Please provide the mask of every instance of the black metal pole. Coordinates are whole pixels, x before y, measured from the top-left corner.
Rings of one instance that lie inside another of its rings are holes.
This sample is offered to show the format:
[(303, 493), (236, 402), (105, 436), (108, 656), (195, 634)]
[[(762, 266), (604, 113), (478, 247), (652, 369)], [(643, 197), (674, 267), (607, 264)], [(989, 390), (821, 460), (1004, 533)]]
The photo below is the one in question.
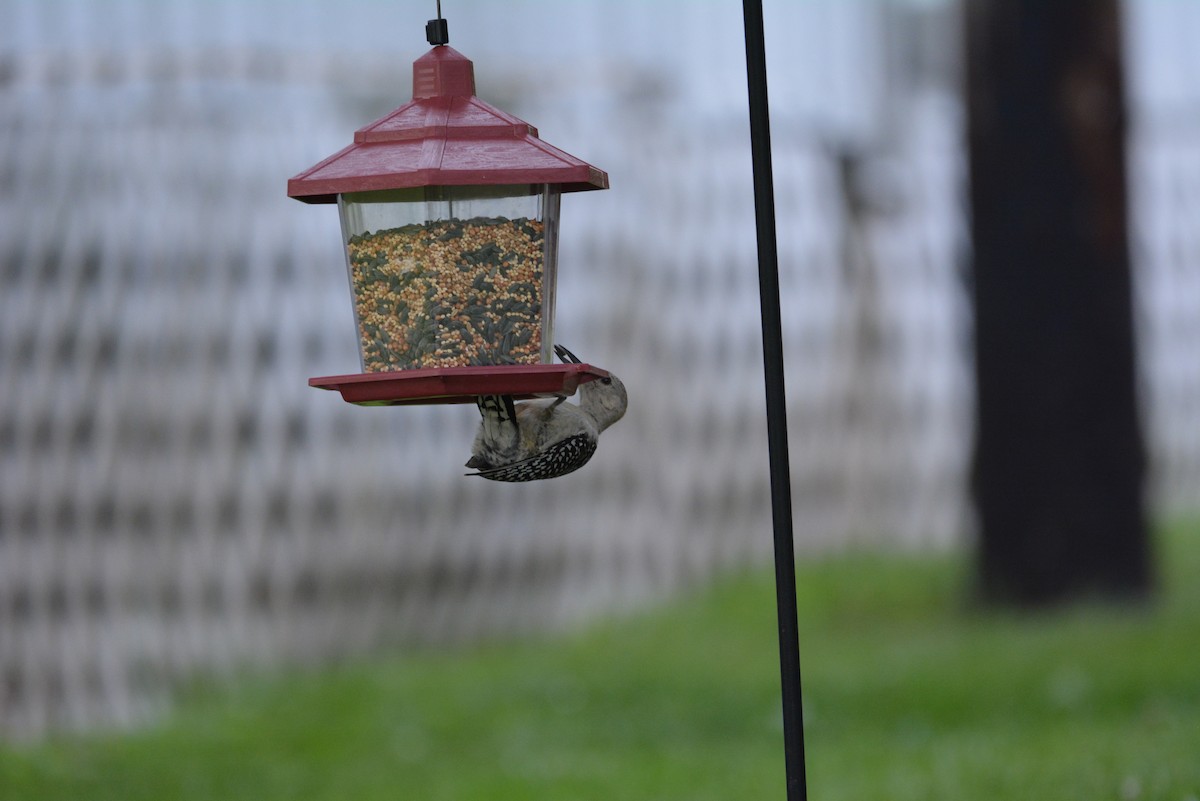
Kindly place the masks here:
[(743, 0), (759, 273), (760, 296), (774, 543), (774, 553), (786, 772), (788, 801), (807, 799), (797, 617), (797, 607), (787, 430), (780, 302), (765, 49), (761, 0)]

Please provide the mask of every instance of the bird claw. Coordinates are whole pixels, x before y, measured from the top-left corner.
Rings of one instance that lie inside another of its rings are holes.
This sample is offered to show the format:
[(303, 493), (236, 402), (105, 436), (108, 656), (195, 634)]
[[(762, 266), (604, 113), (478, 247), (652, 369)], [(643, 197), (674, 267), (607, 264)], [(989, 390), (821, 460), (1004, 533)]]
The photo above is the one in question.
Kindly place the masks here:
[(562, 362), (570, 364), (582, 364), (581, 360), (565, 347), (555, 343), (554, 348), (555, 352)]

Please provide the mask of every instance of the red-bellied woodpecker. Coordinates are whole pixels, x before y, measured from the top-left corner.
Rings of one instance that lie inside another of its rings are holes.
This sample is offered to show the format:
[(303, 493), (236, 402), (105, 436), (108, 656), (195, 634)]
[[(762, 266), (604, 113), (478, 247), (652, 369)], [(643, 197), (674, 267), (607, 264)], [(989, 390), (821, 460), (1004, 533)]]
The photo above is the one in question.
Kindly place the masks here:
[[(583, 466), (595, 452), (599, 434), (622, 417), (627, 409), (627, 393), (617, 376), (610, 375), (579, 386), (580, 404), (572, 404), (563, 398), (527, 401), (516, 405), (511, 396), (478, 396), (477, 402), (482, 418), (467, 467), (478, 470), (474, 475), (496, 481), (523, 482), (552, 478), (569, 473)], [(555, 345), (555, 351), (563, 362), (577, 363), (581, 361), (563, 346)]]

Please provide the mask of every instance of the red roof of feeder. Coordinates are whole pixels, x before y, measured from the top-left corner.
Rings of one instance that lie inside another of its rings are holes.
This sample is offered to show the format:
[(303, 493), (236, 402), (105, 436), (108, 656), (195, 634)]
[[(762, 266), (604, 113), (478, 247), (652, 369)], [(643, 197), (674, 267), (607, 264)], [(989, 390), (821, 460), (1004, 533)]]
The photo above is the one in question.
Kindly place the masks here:
[(476, 98), (472, 62), (449, 46), (437, 46), (413, 63), (413, 100), (355, 133), (354, 143), (288, 181), (288, 196), (312, 203), (332, 203), (340, 193), (432, 186), (527, 184), (553, 183), (566, 192), (608, 188), (608, 174), (540, 140), (533, 126)]

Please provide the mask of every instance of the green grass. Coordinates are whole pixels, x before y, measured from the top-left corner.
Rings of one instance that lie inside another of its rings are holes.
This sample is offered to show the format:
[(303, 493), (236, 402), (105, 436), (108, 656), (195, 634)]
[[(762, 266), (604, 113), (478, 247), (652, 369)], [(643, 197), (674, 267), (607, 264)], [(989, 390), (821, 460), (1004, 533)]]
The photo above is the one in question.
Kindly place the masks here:
[[(140, 733), (63, 739), (31, 747), (0, 747), (0, 799), (162, 801), (446, 799), (669, 800), (784, 799), (772, 580), (763, 573), (734, 579), (663, 610), (551, 640), (382, 660), (315, 674), (246, 680), (233, 689), (195, 691), (163, 725)], [(798, 579), (810, 798), (826, 801), (842, 799), (1051, 799), (1195, 801), (1200, 788), (1200, 528), (1165, 535), (1164, 593), (1155, 605), (1136, 609), (1090, 606), (1044, 615), (983, 613), (964, 603), (962, 563), (952, 558), (858, 555), (804, 563)]]

